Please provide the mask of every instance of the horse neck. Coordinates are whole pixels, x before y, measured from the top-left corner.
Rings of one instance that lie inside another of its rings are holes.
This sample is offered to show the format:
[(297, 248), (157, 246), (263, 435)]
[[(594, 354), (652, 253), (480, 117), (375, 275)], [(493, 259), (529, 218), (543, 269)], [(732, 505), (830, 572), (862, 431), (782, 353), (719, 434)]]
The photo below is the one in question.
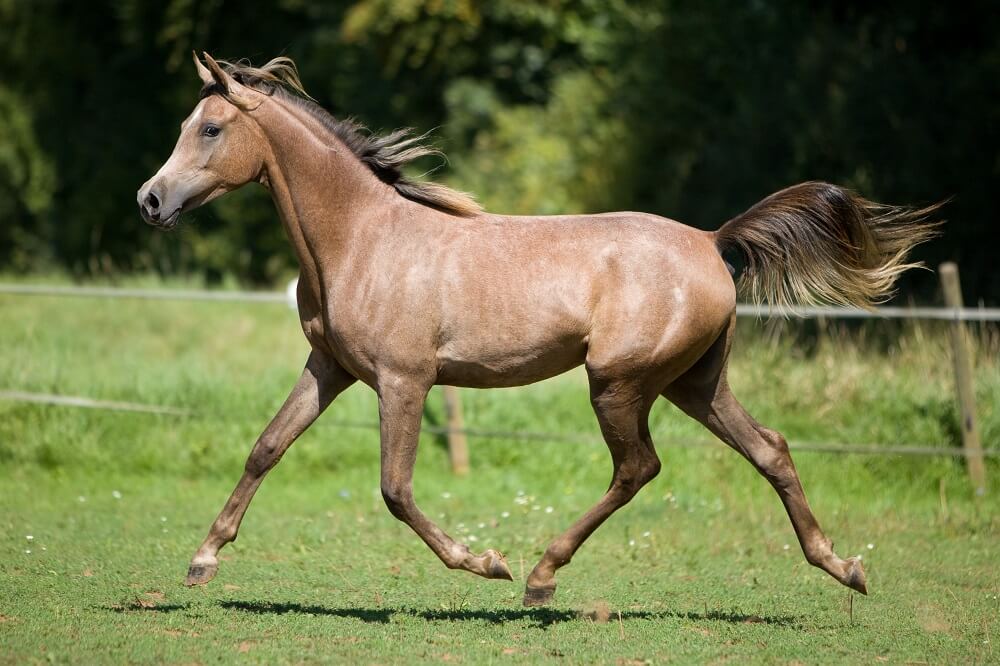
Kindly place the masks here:
[(272, 103), (262, 106), (258, 121), (272, 152), (265, 162), (266, 182), (287, 234), (298, 257), (303, 278), (318, 302), (323, 273), (335, 268), (367, 232), (365, 221), (380, 218), (379, 209), (390, 206), (400, 198), (390, 186), (382, 182), (345, 146), (308, 113), (276, 98), (272, 98)]

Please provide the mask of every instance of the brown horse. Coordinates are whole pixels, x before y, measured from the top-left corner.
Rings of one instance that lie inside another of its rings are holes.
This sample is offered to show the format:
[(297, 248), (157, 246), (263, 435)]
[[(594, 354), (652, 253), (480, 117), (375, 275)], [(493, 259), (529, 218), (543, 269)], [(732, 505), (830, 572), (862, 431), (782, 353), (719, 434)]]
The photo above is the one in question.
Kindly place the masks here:
[(786, 508), (806, 559), (844, 584), (865, 594), (865, 576), (860, 560), (839, 558), (810, 510), (783, 436), (758, 424), (735, 399), (726, 381), (727, 359), (734, 330), (737, 287), (722, 252), (740, 251), (746, 264), (742, 279), (753, 298), (777, 304), (820, 301), (866, 306), (887, 296), (897, 275), (909, 268), (908, 251), (935, 233), (929, 212), (874, 204), (836, 186), (812, 181), (775, 193), (712, 233), (652, 215), (630, 212), (554, 217), (513, 217), (483, 212), (470, 197), (433, 183), (410, 181), (399, 171), (404, 164), (431, 151), (404, 131), (377, 138), (351, 122), (336, 120), (307, 97), (291, 61), (281, 57), (260, 68), (217, 62), (207, 55), (195, 65), (205, 85), (168, 161), (137, 193), (141, 214), (148, 223), (165, 229), (176, 225), (179, 215), (253, 180), (269, 190), (301, 266), (298, 296), (301, 325), (312, 350), (299, 381), (254, 446), (240, 480), (190, 564), (186, 585), (205, 584), (217, 573), (219, 548), (234, 540), (250, 500), (266, 474), (294, 441), (343, 390), (359, 379), (378, 393), (381, 427), (381, 490), (390, 513), (411, 527), (447, 566), (491, 578), (513, 580), (504, 556), (492, 549), (476, 555), (429, 520), (413, 502), (412, 477), (425, 396), (435, 383), (482, 388), (533, 383), (584, 364), (589, 377), (591, 401), (613, 461), (613, 479), (604, 497), (550, 545), (527, 579), (525, 605), (545, 604), (554, 596), (556, 570), (569, 562), (584, 540), (660, 471), (646, 418), (658, 396), (665, 396), (742, 455), (771, 483)]

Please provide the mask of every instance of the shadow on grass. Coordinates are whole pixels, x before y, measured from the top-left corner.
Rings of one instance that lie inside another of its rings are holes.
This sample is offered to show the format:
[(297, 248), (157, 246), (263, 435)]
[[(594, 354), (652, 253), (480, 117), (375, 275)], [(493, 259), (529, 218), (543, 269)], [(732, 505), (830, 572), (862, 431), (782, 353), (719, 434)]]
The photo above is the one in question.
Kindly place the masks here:
[[(540, 608), (524, 609), (475, 609), (433, 610), (405, 608), (340, 608), (294, 603), (283, 603), (244, 601), (222, 601), (218, 604), (225, 609), (257, 614), (283, 614), (292, 613), (357, 619), (369, 623), (388, 623), (393, 615), (406, 616), (431, 621), (463, 622), (468, 621), (483, 621), (493, 624), (529, 621), (544, 629), (554, 624), (573, 621), (591, 621), (591, 617), (579, 611)], [(779, 627), (795, 626), (799, 624), (799, 618), (784, 615), (766, 616), (746, 614), (736, 611), (683, 612), (673, 611), (623, 611), (620, 615), (622, 621), (635, 620), (677, 619), (693, 621), (722, 621), (734, 624), (763, 624)], [(613, 622), (620, 616), (615, 612), (608, 619)]]
[(191, 603), (167, 604), (160, 604), (144, 603), (137, 601), (132, 601), (126, 603), (100, 606), (101, 609), (117, 613), (141, 612), (158, 613), (168, 613), (190, 609)]
[(252, 601), (222, 601), (218, 604), (225, 609), (263, 615), (299, 614), (351, 618), (370, 623), (388, 623), (392, 615), (398, 611), (394, 609), (342, 608), (334, 608), (323, 606), (294, 603), (257, 602)]

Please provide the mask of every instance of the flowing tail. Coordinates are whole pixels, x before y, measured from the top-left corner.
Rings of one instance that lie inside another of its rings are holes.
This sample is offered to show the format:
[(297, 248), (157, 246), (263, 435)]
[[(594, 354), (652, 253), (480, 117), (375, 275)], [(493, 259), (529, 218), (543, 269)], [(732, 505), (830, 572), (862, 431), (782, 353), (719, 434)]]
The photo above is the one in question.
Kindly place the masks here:
[(742, 252), (745, 265), (738, 284), (755, 303), (767, 302), (779, 307), (801, 304), (832, 304), (869, 308), (888, 299), (893, 294), (893, 285), (902, 272), (923, 264), (906, 260), (913, 247), (937, 235), (940, 222), (929, 219), (942, 204), (916, 209), (883, 205), (869, 201), (846, 189), (822, 182), (806, 182), (776, 192), (725, 224), (716, 233), (716, 243), (720, 253), (735, 248)]

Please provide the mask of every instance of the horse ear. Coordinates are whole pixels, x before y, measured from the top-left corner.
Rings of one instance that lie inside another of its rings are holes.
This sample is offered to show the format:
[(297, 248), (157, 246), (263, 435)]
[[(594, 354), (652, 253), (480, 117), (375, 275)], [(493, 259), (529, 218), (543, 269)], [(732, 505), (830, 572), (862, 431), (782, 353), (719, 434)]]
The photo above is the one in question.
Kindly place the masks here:
[(211, 84), (214, 80), (212, 73), (201, 61), (198, 57), (196, 52), (192, 50), (192, 55), (197, 72), (200, 78), (204, 84)]
[(203, 52), (203, 56), (212, 80), (222, 88), (224, 94), (228, 94), (232, 90), (234, 81), (207, 52)]

